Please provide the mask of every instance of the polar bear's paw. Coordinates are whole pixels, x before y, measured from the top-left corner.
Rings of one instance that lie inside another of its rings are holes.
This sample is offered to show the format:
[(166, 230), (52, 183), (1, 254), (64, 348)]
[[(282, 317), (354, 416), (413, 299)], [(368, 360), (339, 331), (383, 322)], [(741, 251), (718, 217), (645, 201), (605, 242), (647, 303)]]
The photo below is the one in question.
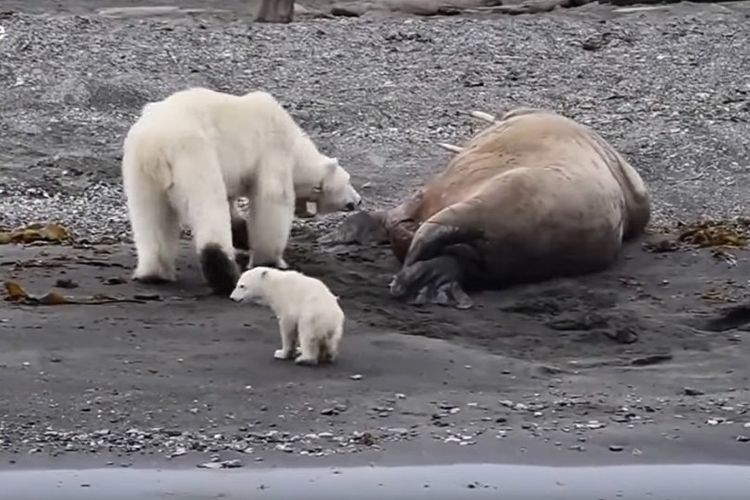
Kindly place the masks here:
[(295, 364), (303, 366), (314, 366), (318, 364), (318, 359), (314, 357), (309, 356), (299, 355), (294, 360)]
[(235, 254), (235, 262), (241, 271), (248, 270), (250, 269), (249, 265), (250, 261), (250, 257), (249, 253), (241, 251), (237, 251)]
[(132, 280), (143, 284), (156, 285), (162, 285), (176, 281), (174, 276), (163, 276), (158, 274), (152, 273), (144, 274), (133, 274)]
[(279, 258), (276, 263), (276, 268), (283, 270), (288, 270), (291, 268), (288, 264), (283, 258)]
[(250, 269), (261, 266), (274, 268), (282, 270), (288, 270), (291, 268), (286, 261), (281, 257), (280, 257), (274, 261), (263, 261), (255, 260), (251, 254), (250, 254), (246, 265), (246, 269)]
[(200, 252), (201, 269), (213, 292), (218, 295), (229, 296), (233, 290), (239, 277), (239, 270), (235, 261), (217, 244), (211, 243), (203, 247)]

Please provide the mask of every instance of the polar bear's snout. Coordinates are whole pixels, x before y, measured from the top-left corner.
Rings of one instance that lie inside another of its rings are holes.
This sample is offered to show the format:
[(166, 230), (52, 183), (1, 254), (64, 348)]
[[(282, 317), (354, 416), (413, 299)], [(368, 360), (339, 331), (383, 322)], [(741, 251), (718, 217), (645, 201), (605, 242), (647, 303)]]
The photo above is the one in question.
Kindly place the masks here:
[(242, 302), (246, 299), (247, 295), (247, 290), (245, 285), (239, 282), (232, 292), (229, 297), (231, 301), (238, 302)]
[(344, 206), (344, 211), (354, 211), (362, 206), (362, 200), (361, 196), (357, 192), (357, 191), (352, 188), (350, 195), (351, 201), (347, 202)]
[(362, 206), (362, 197), (351, 183), (351, 179), (349, 173), (343, 168), (339, 164), (337, 159), (331, 159), (326, 167), (327, 172), (322, 181), (320, 187), (320, 195), (316, 200), (318, 213), (322, 214), (342, 211), (351, 212)]

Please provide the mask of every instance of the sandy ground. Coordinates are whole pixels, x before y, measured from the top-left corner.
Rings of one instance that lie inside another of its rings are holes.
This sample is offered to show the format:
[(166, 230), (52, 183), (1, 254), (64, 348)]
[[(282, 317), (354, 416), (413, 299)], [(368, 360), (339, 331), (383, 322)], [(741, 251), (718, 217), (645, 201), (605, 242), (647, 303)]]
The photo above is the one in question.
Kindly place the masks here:
[[(477, 295), (479, 308), (471, 312), (439, 308), (415, 308), (393, 303), (384, 286), (396, 267), (383, 248), (365, 249), (316, 244), (313, 235), (297, 232), (288, 261), (303, 272), (326, 279), (349, 316), (341, 360), (331, 367), (303, 368), (271, 358), (278, 341), (275, 321), (268, 310), (208, 296), (191, 258), (183, 261), (178, 285), (153, 288), (119, 282), (133, 263), (131, 250), (120, 246), (4, 248), (2, 267), (4, 277), (22, 282), (30, 293), (43, 294), (61, 280), (72, 280), (78, 288), (57, 290), (77, 298), (99, 294), (143, 302), (107, 305), (5, 306), (0, 327), (3, 348), (0, 354), (3, 454), (18, 463), (33, 465), (50, 455), (89, 464), (158, 463), (174, 452), (207, 451), (232, 459), (231, 450), (243, 450), (245, 462), (284, 463), (307, 453), (339, 464), (372, 461), (395, 463), (470, 461), (557, 463), (747, 461), (748, 426), (748, 329), (718, 329), (705, 321), (725, 300), (747, 298), (746, 286), (736, 276), (748, 276), (745, 261), (732, 268), (713, 259), (707, 251), (652, 254), (633, 244), (618, 268), (599, 275)], [(192, 463), (201, 458), (187, 455), (174, 463)]]
[[(474, 311), (403, 306), (387, 297), (387, 284), (398, 267), (386, 248), (336, 245), (322, 240), (339, 219), (297, 223), (287, 261), (304, 272), (322, 278), (340, 296), (349, 320), (341, 359), (333, 366), (312, 370), (272, 359), (279, 338), (270, 311), (208, 296), (186, 241), (177, 286), (142, 287), (124, 280), (134, 264), (117, 172), (121, 135), (143, 102), (188, 84), (205, 84), (232, 91), (256, 84), (273, 89), (322, 145), (347, 161), (370, 206), (388, 205), (439, 168), (448, 156), (433, 147), (436, 140), (460, 141), (478, 128), (457, 110), (476, 107), (493, 110), (515, 103), (550, 106), (593, 125), (634, 160), (655, 194), (655, 220), (662, 225), (707, 214), (725, 217), (745, 211), (750, 111), (746, 20), (731, 10), (709, 5), (702, 15), (679, 5), (667, 14), (603, 22), (596, 12), (486, 21), (455, 19), (408, 24), (403, 21), (324, 21), (252, 28), (212, 17), (169, 20), (107, 20), (82, 11), (84, 17), (15, 15), (2, 20), (8, 57), (0, 62), (2, 126), (0, 226), (54, 218), (72, 227), (78, 246), (0, 246), (0, 275), (40, 295), (67, 278), (80, 286), (57, 290), (77, 298), (101, 293), (137, 301), (102, 305), (37, 306), (0, 304), (0, 466), (171, 464), (190, 467), (211, 457), (240, 458), (243, 464), (499, 462), (552, 463), (749, 462), (750, 454), (749, 333), (746, 323), (716, 326), (707, 321), (729, 305), (748, 301), (747, 251), (735, 250), (736, 267), (714, 257), (708, 249), (651, 253), (639, 241), (628, 247), (619, 266), (598, 275), (478, 294)], [(581, 49), (584, 40), (602, 47)]]

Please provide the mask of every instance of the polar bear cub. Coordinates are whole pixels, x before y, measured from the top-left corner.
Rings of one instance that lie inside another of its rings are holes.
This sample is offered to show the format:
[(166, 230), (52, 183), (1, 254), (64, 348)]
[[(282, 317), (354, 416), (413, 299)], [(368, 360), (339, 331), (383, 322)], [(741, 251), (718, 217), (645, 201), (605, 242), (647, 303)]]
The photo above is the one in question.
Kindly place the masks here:
[(294, 363), (315, 365), (321, 362), (333, 362), (338, 355), (339, 345), (343, 332), (345, 316), (336, 297), (321, 280), (307, 276), (297, 271), (258, 266), (243, 273), (230, 297), (234, 302), (251, 301), (259, 302), (269, 306), (278, 318), (282, 347), (274, 352), (275, 359), (288, 359), (292, 357), (298, 344), (299, 352)]
[(239, 272), (235, 263), (232, 230), (233, 202), (242, 196), (251, 200), (246, 229), (251, 250), (251, 265), (265, 265), (286, 268), (283, 253), (288, 242), (296, 201), (304, 200), (316, 203), (319, 213), (355, 210), (361, 203), (361, 197), (351, 185), (349, 173), (341, 167), (337, 159), (323, 155), (276, 99), (266, 92), (256, 91), (236, 96), (203, 88), (189, 88), (175, 93), (161, 101), (146, 104), (137, 120), (128, 131), (123, 145), (122, 174), (137, 257), (133, 279), (145, 282), (175, 281), (175, 260), (178, 246), (180, 222), (190, 226), (204, 276), (215, 293), (227, 296), (235, 286)]

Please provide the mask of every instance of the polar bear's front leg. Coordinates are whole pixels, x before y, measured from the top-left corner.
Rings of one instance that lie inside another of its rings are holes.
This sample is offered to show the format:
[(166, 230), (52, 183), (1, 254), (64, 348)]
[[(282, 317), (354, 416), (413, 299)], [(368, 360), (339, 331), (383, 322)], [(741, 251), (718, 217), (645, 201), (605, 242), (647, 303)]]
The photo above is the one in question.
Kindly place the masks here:
[(199, 257), (202, 274), (215, 294), (229, 296), (236, 284), (240, 272), (235, 261), (235, 251), (232, 240), (231, 217), (227, 193), (221, 172), (221, 166), (211, 144), (198, 141), (187, 144), (173, 153), (173, 183), (171, 194), (177, 206), (182, 207), (184, 217), (190, 225), (195, 249)]
[(248, 225), (248, 221), (246, 216), (240, 213), (234, 199), (228, 199), (231, 221), (232, 239), (234, 248), (248, 251), (251, 247), (249, 239)]
[(274, 352), (274, 359), (285, 360), (293, 357), (297, 331), (297, 323), (287, 318), (281, 318), (279, 321), (279, 329), (281, 340), (281, 348), (275, 351)]
[(287, 245), (294, 215), (295, 203), (295, 194), (291, 171), (284, 163), (290, 161), (279, 159), (279, 163), (267, 168), (264, 166), (259, 173), (255, 191), (252, 196), (252, 209), (249, 215), (248, 227), (250, 243), (252, 247), (252, 258), (248, 267), (263, 265), (287, 270), (288, 266), (282, 256)]

